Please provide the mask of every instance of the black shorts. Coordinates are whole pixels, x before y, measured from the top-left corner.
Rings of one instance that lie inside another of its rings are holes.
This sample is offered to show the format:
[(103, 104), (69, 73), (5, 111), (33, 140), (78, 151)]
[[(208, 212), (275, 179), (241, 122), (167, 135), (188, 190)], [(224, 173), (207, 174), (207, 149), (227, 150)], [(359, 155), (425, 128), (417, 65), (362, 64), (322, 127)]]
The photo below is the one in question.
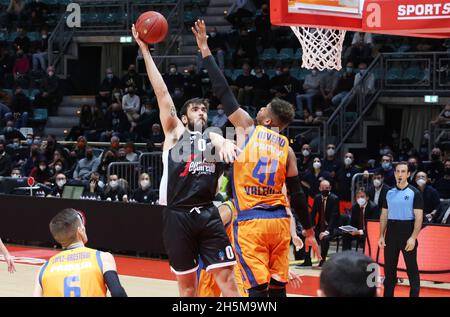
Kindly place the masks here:
[(200, 207), (189, 209), (183, 209), (171, 207), (165, 207), (163, 214), (163, 239), (166, 251), (169, 257), (169, 262), (172, 270), (175, 274), (180, 275), (195, 272), (199, 266), (199, 258), (200, 258), (206, 271), (216, 268), (230, 266), (236, 264), (235, 256), (231, 244), (227, 235), (218, 210), (214, 205), (204, 207)]

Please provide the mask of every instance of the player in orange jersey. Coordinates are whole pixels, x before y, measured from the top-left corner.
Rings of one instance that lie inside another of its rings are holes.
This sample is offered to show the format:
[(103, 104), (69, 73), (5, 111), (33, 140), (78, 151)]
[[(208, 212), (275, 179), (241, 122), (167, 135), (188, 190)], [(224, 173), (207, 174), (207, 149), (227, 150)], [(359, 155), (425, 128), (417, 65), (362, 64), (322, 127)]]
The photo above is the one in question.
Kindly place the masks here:
[(285, 184), (291, 199), (291, 207), (297, 213), (306, 234), (305, 244), (307, 248), (312, 247), (315, 253), (319, 254), (306, 203), (306, 198), (301, 188), (298, 176), (297, 161), (286, 137), (278, 133), (286, 128), (294, 118), (294, 110), (291, 104), (276, 98), (258, 112), (256, 126), (248, 113), (240, 108), (223, 75), (212, 56), (207, 43), (206, 27), (204, 21), (198, 20), (192, 29), (203, 58), (203, 64), (207, 70), (212, 83), (214, 94), (218, 96), (230, 121), (236, 128), (238, 144), (243, 150), (233, 165), (233, 194), (238, 212), (237, 219), (233, 222), (234, 242), (238, 262), (244, 275), (244, 282), (249, 292), (250, 297), (275, 297), (286, 296), (285, 286), (288, 280), (288, 260), (290, 237), (290, 224), (286, 208), (290, 206), (282, 190)]
[(113, 256), (109, 253), (96, 250), (84, 247), (87, 241), (87, 237), (84, 218), (82, 214), (74, 209), (68, 208), (57, 214), (50, 222), (50, 230), (55, 240), (62, 246), (64, 250), (49, 259), (41, 268), (37, 276), (34, 293), (34, 297), (106, 297), (108, 288), (112, 297), (126, 297), (127, 295), (121, 285), (117, 274), (116, 265)]

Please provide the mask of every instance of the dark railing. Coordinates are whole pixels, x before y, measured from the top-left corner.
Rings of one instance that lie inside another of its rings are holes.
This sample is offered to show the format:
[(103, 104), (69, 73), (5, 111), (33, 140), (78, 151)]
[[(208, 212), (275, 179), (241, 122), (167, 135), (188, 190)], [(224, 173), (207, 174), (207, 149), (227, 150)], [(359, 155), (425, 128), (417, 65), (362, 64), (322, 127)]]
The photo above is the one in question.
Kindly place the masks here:
[(67, 15), (63, 14), (60, 19), (54, 30), (52, 31), (48, 41), (48, 59), (49, 65), (54, 66), (57, 74), (62, 74), (64, 65), (63, 64), (64, 60), (64, 56), (69, 45), (73, 37), (74, 29), (68, 27), (66, 21)]

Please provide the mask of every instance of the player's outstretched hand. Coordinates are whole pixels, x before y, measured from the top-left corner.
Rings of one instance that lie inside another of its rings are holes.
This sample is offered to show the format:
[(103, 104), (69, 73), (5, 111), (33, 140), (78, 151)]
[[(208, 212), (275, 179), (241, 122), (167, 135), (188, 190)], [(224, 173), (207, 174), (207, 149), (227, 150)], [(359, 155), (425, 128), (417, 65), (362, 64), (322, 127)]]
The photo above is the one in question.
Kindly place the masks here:
[(317, 256), (318, 260), (322, 260), (320, 253), (319, 245), (318, 244), (316, 238), (315, 240), (315, 235), (313, 229), (309, 229), (305, 231), (306, 235), (305, 240), (305, 250), (308, 251), (312, 248), (312, 252)]
[(219, 153), (220, 160), (225, 162), (228, 163), (233, 163), (235, 159), (237, 159), (238, 155), (240, 154), (241, 150), (233, 141), (225, 139), (224, 143), (223, 144), (220, 148)]
[(134, 23), (132, 26), (132, 33), (134, 38), (136, 42), (139, 46), (141, 49), (142, 53), (144, 53), (144, 51), (149, 51), (148, 49), (148, 45), (139, 38), (139, 34), (136, 29)]
[(7, 264), (8, 268), (8, 272), (11, 273), (12, 273), (16, 272), (15, 265), (13, 258), (9, 255), (8, 254), (5, 258), (5, 260)]
[(289, 269), (288, 276), (288, 284), (292, 286), (294, 288), (300, 288), (300, 287), (303, 282), (299, 275), (290, 270)]
[(194, 27), (191, 28), (197, 42), (197, 44), (200, 50), (208, 49), (208, 45), (207, 40), (208, 37), (206, 31), (206, 26), (204, 21), (202, 20), (197, 20), (195, 23)]
[(292, 241), (295, 247), (297, 252), (301, 250), (303, 248), (304, 244), (302, 240), (302, 239), (297, 236), (296, 236), (292, 238)]

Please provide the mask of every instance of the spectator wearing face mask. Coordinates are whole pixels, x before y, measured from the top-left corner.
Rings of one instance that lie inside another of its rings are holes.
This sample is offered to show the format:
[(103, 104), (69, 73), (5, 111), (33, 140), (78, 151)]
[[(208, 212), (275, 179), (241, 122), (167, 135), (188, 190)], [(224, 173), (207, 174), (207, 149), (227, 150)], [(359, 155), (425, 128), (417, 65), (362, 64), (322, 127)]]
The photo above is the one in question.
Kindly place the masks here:
[(35, 104), (46, 107), (49, 110), (50, 114), (55, 114), (57, 109), (62, 101), (62, 93), (58, 76), (55, 74), (55, 70), (53, 66), (49, 66), (47, 69), (47, 75), (43, 79), (41, 83), (40, 92), (41, 92), (37, 97), (36, 95)]
[(37, 166), (38, 166), (38, 162), (41, 160), (45, 160), (45, 158), (41, 152), (38, 144), (32, 144), (30, 147), (30, 154), (28, 158), (26, 159), (25, 163), (22, 167), (22, 175), (27, 176), (29, 176), (32, 170)]
[(339, 79), (337, 85), (335, 93), (337, 94), (331, 99), (331, 100), (334, 107), (338, 107), (341, 103), (348, 95), (353, 88), (355, 75), (354, 72), (354, 65), (352, 62), (348, 62), (344, 73)]
[(312, 165), (313, 161), (312, 150), (309, 144), (303, 144), (301, 150), (301, 155), (299, 159), (298, 168), (300, 174), (304, 174)]
[(122, 108), (125, 113), (127, 116), (128, 120), (131, 124), (136, 122), (139, 118), (140, 114), (140, 98), (135, 93), (135, 91), (133, 87), (129, 87), (127, 90), (127, 94), (124, 95), (122, 99)]
[(66, 185), (67, 181), (66, 176), (62, 173), (58, 173), (56, 176), (55, 180), (55, 184), (53, 187), (51, 193), (47, 196), (54, 197), (62, 197), (65, 185)]
[(313, 69), (311, 73), (306, 76), (304, 81), (303, 88), (305, 93), (297, 95), (296, 100), (297, 110), (298, 114), (303, 112), (304, 105), (305, 101), (308, 109), (312, 114), (313, 110), (313, 104), (314, 98), (320, 95), (320, 85), (321, 77), (316, 69)]
[(100, 158), (100, 163), (98, 167), (97, 171), (103, 179), (106, 175), (107, 173), (107, 169), (109, 164), (117, 161), (118, 157), (118, 149), (117, 151), (109, 150), (105, 150), (102, 154)]
[(212, 126), (215, 127), (222, 129), (225, 128), (226, 125), (228, 121), (228, 119), (224, 112), (223, 105), (219, 104), (217, 107), (217, 115), (214, 116), (212, 120)]
[(329, 172), (333, 178), (335, 177), (337, 172), (341, 167), (342, 165), (339, 159), (336, 158), (336, 146), (333, 144), (328, 144), (326, 153), (326, 157), (323, 164), (323, 168), (324, 170)]
[(314, 157), (312, 167), (310, 167), (302, 178), (301, 184), (307, 189), (307, 193), (310, 197), (314, 197), (320, 193), (319, 185), (322, 181), (326, 180), (332, 183), (332, 178), (330, 173), (322, 169), (322, 163), (320, 158)]
[(86, 157), (82, 159), (78, 162), (73, 174), (73, 178), (77, 180), (88, 181), (91, 176), (93, 172), (97, 171), (100, 161), (99, 159), (94, 157), (93, 150), (93, 149), (89, 147), (87, 148), (86, 149)]
[(139, 160), (139, 156), (136, 152), (135, 147), (133, 142), (129, 142), (126, 144), (125, 151), (126, 155), (125, 157), (126, 161), (131, 162), (136, 162)]
[(3, 134), (5, 138), (6, 141), (9, 142), (15, 138), (20, 138), (21, 136), (21, 134), (19, 130), (15, 128), (14, 127), (14, 122), (11, 120), (10, 120), (6, 122), (6, 126), (1, 130), (0, 134)]
[(110, 67), (106, 69), (106, 75), (101, 84), (100, 87), (99, 93), (96, 97), (96, 103), (100, 105), (104, 103), (108, 105), (111, 101), (114, 88), (115, 89), (119, 89), (120, 91), (121, 86), (121, 82), (119, 78), (115, 76), (113, 71), (111, 67)]
[(132, 199), (139, 203), (149, 203), (154, 202), (158, 199), (157, 198), (156, 194), (152, 191), (151, 187), (151, 183), (149, 175), (146, 173), (142, 173), (139, 179), (139, 188), (134, 191), (131, 196)]
[(357, 230), (350, 233), (343, 233), (343, 250), (350, 250), (352, 241), (355, 240), (357, 241), (358, 245), (364, 248), (365, 244), (365, 240), (367, 235), (367, 220), (375, 220), (380, 218), (380, 210), (377, 205), (373, 202), (369, 200), (368, 194), (364, 188), (361, 188), (357, 190), (355, 197), (356, 203), (352, 206), (351, 213), (350, 225), (357, 229)]
[(256, 107), (257, 112), (260, 108), (268, 103), (270, 96), (270, 88), (271, 88), (269, 76), (265, 74), (261, 66), (256, 66), (254, 69), (255, 74), (254, 85), (254, 104)]
[[(62, 159), (58, 159), (53, 162), (53, 166), (51, 167), (49, 166), (51, 169), (51, 173), (56, 177), (56, 175), (60, 173), (64, 174), (67, 172), (67, 168), (65, 166), (65, 161), (62, 160)], [(51, 179), (51, 181), (54, 181), (54, 179)]]
[[(321, 267), (325, 261), (328, 253), (330, 239), (334, 238), (339, 222), (339, 199), (335, 194), (331, 193), (331, 184), (326, 180), (320, 181), (319, 193), (314, 198), (311, 216), (317, 241), (320, 241), (321, 253), (322, 260), (321, 260), (318, 267)], [(310, 251), (306, 250), (305, 262), (300, 266), (311, 266), (311, 258)]]
[(12, 164), (11, 158), (10, 157), (6, 152), (6, 150), (4, 142), (0, 141), (0, 176), (9, 176), (11, 172)]
[(18, 167), (12, 169), (10, 177), (15, 178), (21, 178), (22, 176), (20, 168), (16, 168)]
[(410, 172), (410, 176), (408, 178), (408, 183), (410, 184), (414, 184), (416, 175), (419, 171), (419, 162), (417, 157), (413, 156), (409, 158), (407, 162), (408, 162), (408, 168)]
[(38, 163), (38, 166), (33, 168), (30, 174), (30, 176), (34, 178), (37, 184), (38, 183), (47, 185), (51, 185), (51, 178), (52, 176), (47, 164), (47, 162), (44, 158), (44, 160), (41, 159)]
[(36, 52), (32, 54), (32, 57), (33, 71), (43, 70), (41, 71), (45, 72), (47, 68), (48, 56), (48, 32), (46, 29), (42, 29), (41, 32), (41, 40), (37, 43), (36, 48)]
[(385, 184), (384, 181), (384, 173), (380, 170), (376, 170), (372, 178), (372, 183), (369, 187), (368, 193), (369, 195), (369, 199), (373, 202), (381, 209), (386, 199), (387, 192), (391, 189), (391, 187)]
[(105, 189), (104, 194), (104, 200), (119, 201), (126, 201), (127, 199), (125, 190), (120, 186), (118, 176), (114, 174), (109, 176), (108, 184)]
[(437, 180), (443, 177), (444, 173), (444, 165), (442, 161), (441, 160), (441, 150), (438, 148), (433, 148), (431, 154), (431, 162), (427, 167), (425, 170), (426, 174), (427, 174), (431, 184), (432, 184)]
[(381, 161), (381, 167), (376, 170), (379, 171), (383, 172), (385, 184), (391, 187), (395, 186), (396, 183), (394, 174), (395, 170), (392, 165), (393, 161), (393, 157), (391, 154), (387, 154), (382, 156)]
[(444, 199), (450, 199), (450, 159), (446, 159), (444, 163), (444, 176), (437, 180), (434, 184), (434, 186), (439, 193), (441, 198)]
[(130, 64), (128, 68), (128, 72), (122, 78), (122, 87), (128, 87), (132, 86), (138, 91), (136, 91), (139, 96), (142, 88), (142, 79), (140, 75), (136, 72), (136, 68), (134, 64)]
[(339, 79), (338, 74), (332, 69), (327, 69), (323, 75), (321, 77), (320, 84), (319, 89), (320, 87), (320, 91), (323, 101), (324, 105), (328, 106), (332, 105), (332, 99), (335, 95)]
[(166, 83), (169, 93), (175, 98), (179, 98), (183, 95), (184, 83), (184, 79), (183, 75), (178, 72), (177, 65), (173, 63), (169, 65), (169, 70), (168, 74), (163, 74), (164, 82)]
[(336, 176), (336, 180), (337, 194), (340, 200), (341, 205), (340, 206), (340, 212), (343, 213), (345, 212), (345, 208), (351, 208), (351, 192), (352, 180), (354, 175), (361, 171), (355, 166), (354, 161), (354, 157), (352, 153), (349, 152), (344, 155), (344, 164), (338, 171)]
[[(375, 91), (375, 78), (373, 74), (369, 73), (366, 77), (364, 83), (364, 91), (369, 95), (374, 93)], [(357, 66), (359, 67), (359, 71), (355, 76), (354, 86), (358, 85), (359, 83), (363, 77), (367, 72), (367, 64), (365, 63), (361, 63)]]
[(17, 87), (15, 94), (13, 98), (10, 106), (11, 112), (6, 114), (5, 117), (7, 120), (11, 120), (15, 121), (15, 129), (19, 129), (23, 127), (26, 127), (28, 123), (28, 119), (32, 112), (30, 101), (28, 97), (23, 93), (22, 87)]
[(124, 112), (119, 104), (113, 103), (108, 110), (105, 115), (105, 123), (106, 131), (101, 134), (101, 140), (106, 143), (112, 136), (123, 137), (127, 135), (130, 128), (130, 124), (127, 116)]
[(105, 184), (100, 180), (100, 176), (98, 172), (93, 172), (90, 177), (89, 180), (88, 185), (87, 183), (84, 191), (83, 196), (94, 197), (97, 199), (99, 198), (102, 199), (104, 198), (104, 188)]
[(416, 186), (422, 194), (424, 205), (423, 211), (424, 213), (424, 221), (425, 219), (430, 223), (437, 210), (440, 204), (440, 199), (438, 191), (430, 185), (428, 183), (428, 179), (426, 173), (422, 172), (417, 172), (415, 179)]

